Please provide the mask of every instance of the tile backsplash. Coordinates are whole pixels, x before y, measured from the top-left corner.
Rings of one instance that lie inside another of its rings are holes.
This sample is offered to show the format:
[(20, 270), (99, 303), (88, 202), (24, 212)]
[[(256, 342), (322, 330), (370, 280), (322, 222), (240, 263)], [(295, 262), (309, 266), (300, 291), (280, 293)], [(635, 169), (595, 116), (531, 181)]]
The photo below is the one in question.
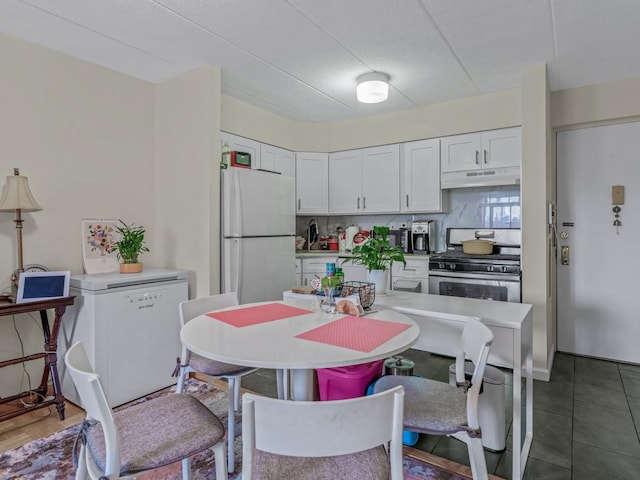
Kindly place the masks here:
[(453, 189), (449, 191), (449, 206), (447, 213), (431, 214), (404, 214), (337, 216), (297, 216), (296, 231), (298, 235), (306, 236), (306, 231), (309, 221), (314, 217), (317, 221), (321, 235), (332, 233), (349, 225), (356, 224), (364, 230), (371, 230), (374, 225), (387, 225), (394, 228), (409, 227), (414, 220), (435, 220), (436, 246), (437, 251), (445, 250), (446, 242), (446, 228), (520, 228), (521, 214), (520, 203), (521, 197), (519, 185), (499, 187)]

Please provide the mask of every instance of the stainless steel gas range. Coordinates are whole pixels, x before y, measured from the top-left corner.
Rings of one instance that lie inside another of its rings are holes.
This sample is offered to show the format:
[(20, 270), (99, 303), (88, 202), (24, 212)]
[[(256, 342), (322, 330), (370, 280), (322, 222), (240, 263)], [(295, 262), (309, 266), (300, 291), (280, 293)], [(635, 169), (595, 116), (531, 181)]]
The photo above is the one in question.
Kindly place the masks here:
[[(443, 295), (513, 302), (521, 302), (521, 233), (519, 229), (448, 228), (446, 235), (447, 252), (432, 255), (429, 259), (429, 293)], [(493, 253), (484, 255), (464, 254), (462, 241), (471, 239), (485, 239), (494, 241)]]

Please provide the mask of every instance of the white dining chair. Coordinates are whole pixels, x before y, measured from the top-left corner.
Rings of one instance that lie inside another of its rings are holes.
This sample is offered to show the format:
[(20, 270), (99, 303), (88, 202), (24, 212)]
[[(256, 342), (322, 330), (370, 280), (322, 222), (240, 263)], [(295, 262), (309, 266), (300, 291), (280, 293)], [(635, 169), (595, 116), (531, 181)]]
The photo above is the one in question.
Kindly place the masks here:
[[(494, 337), (490, 329), (477, 319), (468, 319), (463, 329), (456, 357), (456, 385), (414, 376), (384, 376), (376, 382), (373, 391), (377, 393), (399, 386), (405, 387), (405, 400), (404, 428), (410, 431), (434, 435), (450, 435), (466, 443), (474, 480), (487, 480), (488, 476), (485, 456), (481, 441), (481, 433), (478, 412), (479, 393), (491, 344)], [(474, 361), (475, 367), (470, 381), (466, 380), (464, 370), (465, 358)]]
[[(190, 351), (183, 344), (181, 356), (178, 360), (175, 373), (178, 377), (176, 392), (181, 393), (184, 388), (184, 382), (188, 374), (192, 372), (200, 372), (212, 377), (225, 378), (228, 383), (228, 453), (227, 464), (229, 473), (233, 473), (235, 469), (234, 447), (235, 429), (235, 412), (239, 409), (240, 399), (241, 376), (256, 372), (256, 368), (230, 364), (205, 358)], [(181, 328), (190, 320), (202, 314), (227, 307), (235, 306), (239, 304), (236, 292), (226, 293), (184, 301), (179, 304), (179, 315)]]
[(245, 480), (291, 479), (306, 480), (337, 480), (344, 479), (381, 480), (399, 480), (403, 479), (402, 448), (403, 388), (399, 387), (373, 395), (344, 400), (326, 401), (291, 401), (276, 399), (245, 393), (243, 399), (242, 439), (243, 443), (242, 473)]
[[(190, 464), (184, 460), (211, 447), (215, 456), (216, 480), (227, 479), (223, 423), (205, 406), (192, 396), (185, 394), (169, 394), (154, 398), (118, 411), (114, 413), (109, 406), (98, 374), (94, 373), (82, 344), (77, 341), (65, 354), (64, 360), (79, 395), (86, 417), (78, 434), (77, 442), (74, 446), (74, 462), (76, 466), (76, 480), (87, 480), (132, 478), (145, 471), (151, 470), (182, 461), (183, 479), (188, 480), (190, 476)], [(76, 452), (78, 442), (81, 452)]]

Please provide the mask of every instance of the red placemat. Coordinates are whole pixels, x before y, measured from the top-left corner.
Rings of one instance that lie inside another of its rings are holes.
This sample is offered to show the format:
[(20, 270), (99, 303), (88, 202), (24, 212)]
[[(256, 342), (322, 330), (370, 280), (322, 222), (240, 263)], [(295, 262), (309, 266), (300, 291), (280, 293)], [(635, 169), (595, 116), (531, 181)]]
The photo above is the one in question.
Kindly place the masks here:
[(267, 304), (225, 311), (208, 313), (206, 315), (212, 318), (219, 320), (236, 327), (244, 327), (268, 322), (313, 313), (309, 310), (302, 309), (279, 303)]
[(369, 352), (411, 327), (407, 324), (362, 317), (347, 316), (330, 323), (295, 336), (298, 338), (342, 347), (365, 352)]

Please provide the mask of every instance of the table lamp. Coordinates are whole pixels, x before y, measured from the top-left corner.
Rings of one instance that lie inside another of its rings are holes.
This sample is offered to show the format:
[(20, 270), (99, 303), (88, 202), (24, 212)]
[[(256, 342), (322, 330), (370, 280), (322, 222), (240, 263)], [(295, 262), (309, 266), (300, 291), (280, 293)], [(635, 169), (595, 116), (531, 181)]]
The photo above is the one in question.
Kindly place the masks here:
[(0, 199), (0, 211), (6, 211), (10, 212), (15, 211), (15, 219), (17, 236), (18, 252), (18, 268), (12, 276), (12, 292), (10, 300), (15, 300), (18, 284), (19, 274), (24, 271), (22, 241), (22, 231), (23, 225), (22, 212), (33, 212), (43, 210), (33, 197), (28, 184), (28, 178), (24, 176), (20, 176), (18, 168), (14, 168), (14, 176), (8, 176), (2, 196)]

